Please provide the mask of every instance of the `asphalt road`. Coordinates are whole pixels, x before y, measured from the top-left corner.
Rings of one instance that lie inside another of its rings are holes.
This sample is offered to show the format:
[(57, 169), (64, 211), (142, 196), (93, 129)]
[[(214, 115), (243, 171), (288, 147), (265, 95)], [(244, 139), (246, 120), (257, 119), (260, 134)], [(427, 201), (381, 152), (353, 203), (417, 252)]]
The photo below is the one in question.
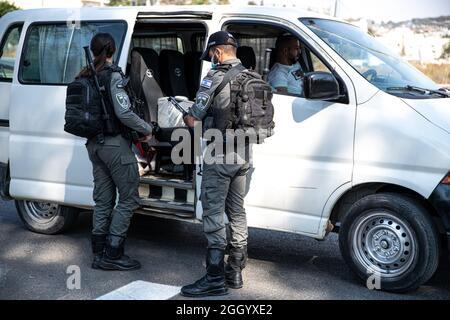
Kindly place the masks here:
[[(108, 272), (90, 269), (91, 257), (89, 235), (91, 225), (90, 212), (82, 213), (75, 228), (63, 235), (49, 236), (32, 233), (25, 229), (17, 215), (13, 202), (0, 202), (0, 299), (94, 299), (137, 280), (176, 286), (188, 284), (202, 276), (204, 271), (203, 263), (206, 243), (201, 231), (201, 225), (156, 218), (137, 216), (133, 219), (127, 244), (127, 254), (141, 261), (143, 269), (131, 272)], [(439, 267), (438, 271), (430, 281), (416, 291), (406, 294), (395, 294), (369, 290), (359, 282), (344, 262), (340, 254), (337, 241), (337, 237), (334, 233), (323, 242), (301, 236), (285, 233), (254, 229), (250, 229), (249, 246), (249, 263), (244, 271), (245, 287), (239, 290), (230, 290), (230, 294), (219, 299), (397, 299), (450, 299), (450, 268), (447, 264)], [(81, 288), (70, 290), (66, 284), (68, 277), (67, 268), (72, 265), (80, 266), (81, 273)], [(180, 295), (172, 299), (184, 299)]]

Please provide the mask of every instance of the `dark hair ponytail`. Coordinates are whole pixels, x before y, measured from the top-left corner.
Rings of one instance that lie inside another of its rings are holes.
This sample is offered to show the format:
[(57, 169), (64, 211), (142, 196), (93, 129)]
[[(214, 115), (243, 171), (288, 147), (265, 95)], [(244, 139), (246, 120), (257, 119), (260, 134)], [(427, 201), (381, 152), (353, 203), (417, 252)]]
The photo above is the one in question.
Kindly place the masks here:
[[(92, 39), (90, 43), (90, 49), (94, 55), (94, 59), (93, 61), (96, 72), (100, 71), (105, 67), (107, 59), (112, 57), (116, 50), (116, 45), (113, 37), (108, 33), (97, 33)], [(92, 75), (88, 68), (84, 68), (77, 77), (86, 77)]]

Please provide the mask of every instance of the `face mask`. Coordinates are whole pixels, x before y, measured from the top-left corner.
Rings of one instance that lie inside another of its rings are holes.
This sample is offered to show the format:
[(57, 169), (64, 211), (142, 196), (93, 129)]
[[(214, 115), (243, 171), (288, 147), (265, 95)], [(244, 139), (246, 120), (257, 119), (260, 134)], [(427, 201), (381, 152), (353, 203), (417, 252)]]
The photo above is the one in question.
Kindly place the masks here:
[(211, 64), (213, 69), (217, 68), (220, 63), (219, 64), (219, 59), (215, 57), (217, 56), (215, 55), (213, 55), (211, 59)]

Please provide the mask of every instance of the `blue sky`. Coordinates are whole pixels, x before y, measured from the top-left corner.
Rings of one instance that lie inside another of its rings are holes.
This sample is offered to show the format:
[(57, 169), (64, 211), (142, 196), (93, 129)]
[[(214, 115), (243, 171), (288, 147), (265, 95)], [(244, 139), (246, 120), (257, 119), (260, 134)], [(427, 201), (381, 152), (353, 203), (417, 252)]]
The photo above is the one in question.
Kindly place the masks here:
[(450, 15), (450, 0), (341, 0), (341, 16), (345, 18), (345, 17), (353, 15), (362, 16), (375, 20), (389, 21), (387, 20), (397, 21), (408, 20), (412, 18), (435, 17), (443, 15)]

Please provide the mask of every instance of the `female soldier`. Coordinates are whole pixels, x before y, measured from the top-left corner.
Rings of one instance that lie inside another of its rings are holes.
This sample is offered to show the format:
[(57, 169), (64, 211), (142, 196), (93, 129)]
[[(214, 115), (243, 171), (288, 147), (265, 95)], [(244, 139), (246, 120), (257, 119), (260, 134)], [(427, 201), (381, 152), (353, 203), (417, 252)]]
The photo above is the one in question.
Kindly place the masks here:
[[(143, 134), (142, 141), (148, 141), (151, 137), (153, 128), (130, 109), (130, 100), (124, 88), (122, 76), (118, 67), (111, 62), (116, 49), (115, 41), (109, 33), (97, 33), (91, 41), (90, 48), (94, 56), (94, 64), (98, 77), (100, 86), (105, 88), (103, 96), (113, 124), (112, 132), (105, 132), (88, 140), (86, 146), (93, 167), (94, 187), (93, 196), (95, 204), (93, 217), (92, 244), (92, 249), (95, 256), (92, 265), (93, 269), (114, 270), (131, 270), (140, 268), (140, 263), (124, 255), (124, 243), (133, 213), (139, 206), (138, 202), (139, 198), (138, 188), (139, 184), (139, 177), (137, 161), (131, 148), (132, 144), (129, 133), (131, 129)], [(87, 67), (80, 72), (79, 77), (90, 77), (91, 73)], [(116, 198), (117, 190), (119, 199), (116, 206)]]

